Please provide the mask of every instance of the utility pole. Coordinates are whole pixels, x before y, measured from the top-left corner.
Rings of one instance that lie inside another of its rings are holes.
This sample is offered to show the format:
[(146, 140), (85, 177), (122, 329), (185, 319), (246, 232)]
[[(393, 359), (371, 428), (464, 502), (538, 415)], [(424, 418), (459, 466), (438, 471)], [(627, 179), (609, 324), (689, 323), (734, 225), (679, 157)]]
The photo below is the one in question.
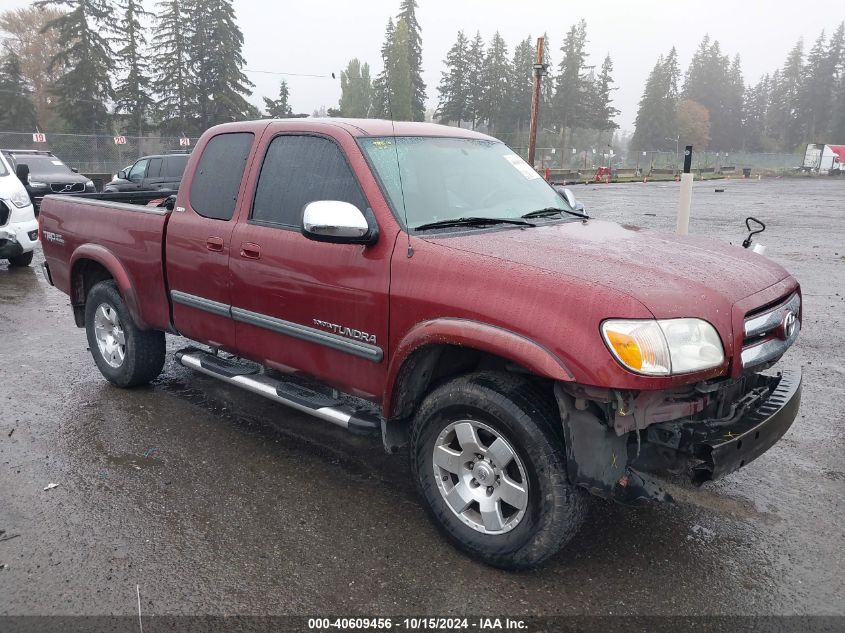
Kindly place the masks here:
[(537, 38), (536, 60), (533, 67), (534, 73), (534, 80), (529, 131), (528, 160), (529, 165), (533, 168), (535, 160), (536, 141), (538, 122), (538, 115), (541, 96), (541, 85), (542, 77), (546, 74), (547, 66), (543, 61), (544, 57), (544, 37)]

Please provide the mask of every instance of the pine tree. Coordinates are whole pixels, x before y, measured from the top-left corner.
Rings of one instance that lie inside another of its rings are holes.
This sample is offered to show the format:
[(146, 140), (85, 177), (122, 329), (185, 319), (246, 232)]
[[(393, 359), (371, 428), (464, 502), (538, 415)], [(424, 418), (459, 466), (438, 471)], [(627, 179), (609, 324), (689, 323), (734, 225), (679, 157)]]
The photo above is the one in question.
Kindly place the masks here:
[(392, 18), (389, 18), (385, 31), (385, 37), (381, 49), (381, 56), (383, 68), (373, 83), (373, 101), (372, 105), (374, 117), (383, 118), (387, 118), (391, 117), (390, 110), (388, 86), (390, 82), (389, 75), (389, 61), (393, 45), (395, 31), (395, 27)]
[(287, 118), (292, 117), (293, 113), (291, 106), (289, 104), (289, 88), (287, 82), (282, 80), (279, 87), (279, 94), (278, 99), (274, 100), (263, 96), (267, 117), (276, 119)]
[(495, 133), (504, 122), (509, 110), (510, 102), (511, 80), (513, 73), (508, 54), (506, 43), (497, 30), (491, 41), (484, 59), (484, 63), (481, 75), (481, 83), (485, 87), (481, 101), (481, 118), (487, 122), (488, 133)]
[(510, 90), (508, 118), (508, 127), (515, 132), (528, 127), (533, 96), (534, 71), (533, 67), (536, 56), (535, 45), (530, 35), (527, 38), (519, 42), (514, 50), (511, 66)]
[(0, 130), (34, 130), (36, 126), (36, 110), (33, 99), (33, 94), (22, 73), (20, 59), (15, 52), (8, 50), (0, 63)]
[(841, 23), (828, 42), (823, 31), (808, 54), (805, 70), (805, 76), (800, 109), (803, 126), (806, 132), (805, 140), (809, 142), (822, 142), (830, 129), (837, 90), (837, 77), (845, 46), (845, 23)]
[(146, 61), (146, 40), (140, 20), (147, 18), (151, 15), (138, 0), (125, 0), (124, 12), (119, 24), (119, 31), (124, 46), (116, 52), (116, 58), (124, 74), (115, 88), (115, 112), (128, 114), (127, 126), (131, 133), (139, 133), (148, 117), (152, 112), (154, 101), (151, 95), (151, 81), (148, 75), (148, 65)]
[(659, 57), (647, 80), (635, 120), (635, 132), (630, 141), (629, 147), (638, 151), (659, 149), (667, 145), (667, 138), (675, 138), (678, 133), (677, 127), (678, 85), (680, 73), (678, 66), (676, 49), (673, 47), (665, 58)]
[(187, 44), (192, 36), (189, 26), (190, 18), (186, 0), (163, 0), (157, 4), (158, 10), (155, 16), (155, 29), (156, 35), (152, 49), (156, 61), (153, 88), (158, 97), (156, 105), (157, 115), (162, 132), (166, 134), (185, 134), (192, 131), (198, 132), (189, 121), (190, 114), (189, 75)]
[(188, 48), (188, 57), (191, 62), (190, 90), (189, 94), (194, 115), (201, 131), (216, 124), (243, 119), (258, 114), (256, 108), (247, 102), (245, 97), (251, 94), (250, 89), (253, 85), (242, 71), (244, 60), (242, 55), (243, 35), (237, 24), (231, 0), (192, 0), (193, 4), (187, 8), (193, 16), (193, 27)]
[(736, 122), (732, 108), (736, 108), (742, 99), (741, 74), (739, 74), (740, 82), (733, 81), (731, 74), (731, 62), (728, 56), (722, 54), (718, 41), (711, 41), (709, 36), (705, 35), (690, 63), (686, 76), (682, 95), (684, 99), (692, 100), (704, 106), (708, 111), (710, 119), (711, 146), (717, 150), (734, 150), (737, 142)]
[(797, 150), (804, 139), (804, 132), (800, 109), (801, 103), (801, 94), (804, 82), (803, 47), (803, 40), (799, 40), (791, 50), (783, 67), (772, 76), (771, 102), (767, 122), (767, 127), (770, 136), (776, 140), (780, 150), (789, 152)]
[(441, 80), (437, 89), (439, 96), (435, 116), (443, 122), (456, 122), (460, 125), (464, 121), (469, 119), (468, 112), (468, 103), (469, 99), (468, 88), (468, 53), (469, 43), (463, 31), (458, 31), (456, 43), (448, 51), (444, 64), (446, 69), (441, 74)]
[(44, 30), (52, 30), (57, 33), (62, 49), (50, 61), (52, 68), (61, 68), (61, 75), (49, 89), (55, 98), (55, 110), (73, 131), (96, 132), (108, 130), (110, 120), (107, 105), (115, 96), (110, 77), (115, 66), (114, 55), (108, 38), (115, 30), (112, 4), (107, 0), (45, 0), (36, 6), (68, 7), (68, 11), (46, 24)]
[(399, 21), (404, 21), (407, 25), (408, 32), (407, 41), (407, 57), (410, 70), (412, 94), (411, 96), (413, 121), (425, 121), (426, 86), (422, 78), (422, 49), (421, 28), (417, 20), (415, 12), (417, 7), (417, 0), (402, 0), (397, 18), (397, 26)]
[(560, 63), (554, 102), (554, 111), (560, 130), (563, 155), (567, 155), (568, 145), (567, 135), (571, 129), (588, 126), (591, 114), (589, 111), (591, 98), (590, 93), (590, 79), (588, 75), (586, 46), (587, 42), (586, 29), (586, 22), (582, 19), (577, 25), (573, 25), (568, 31), (561, 49), (563, 57)]
[(410, 27), (404, 19), (399, 19), (394, 27), (392, 20), (388, 22), (384, 43), (382, 47), (382, 56), (384, 67), (374, 83), (374, 95), (377, 106), (378, 116), (407, 121), (414, 120), (415, 113), (414, 108), (413, 76), (410, 57)]
[(768, 110), (770, 94), (770, 76), (765, 74), (755, 86), (749, 86), (744, 96), (743, 143), (744, 149), (753, 152), (771, 151), (771, 143), (766, 134), (766, 121)]
[(834, 143), (845, 144), (845, 21), (836, 30), (832, 39), (831, 52), (836, 74), (836, 84), (833, 108), (831, 114), (830, 137)]
[(367, 118), (371, 114), (373, 95), (373, 91), (369, 64), (363, 64), (355, 58), (350, 60), (345, 71), (341, 72), (341, 97), (339, 101), (339, 109), (343, 117)]
[(467, 116), (471, 123), (474, 130), (482, 118), (484, 90), (483, 77), (485, 58), (485, 44), (480, 32), (477, 32), (469, 47), (467, 60), (468, 78), (467, 103), (468, 108)]
[(599, 130), (616, 130), (619, 126), (613, 120), (620, 112), (618, 109), (612, 106), (613, 79), (611, 74), (613, 70), (613, 64), (610, 55), (608, 54), (602, 64), (600, 72), (595, 83), (595, 97), (593, 111), (593, 121), (591, 126)]

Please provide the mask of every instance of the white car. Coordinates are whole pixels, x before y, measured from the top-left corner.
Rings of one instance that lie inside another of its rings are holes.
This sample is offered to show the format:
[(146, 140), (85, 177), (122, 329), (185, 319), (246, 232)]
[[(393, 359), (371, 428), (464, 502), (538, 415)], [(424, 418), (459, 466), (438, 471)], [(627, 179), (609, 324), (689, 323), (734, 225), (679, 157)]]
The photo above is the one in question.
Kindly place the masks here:
[(12, 169), (4, 156), (0, 153), (0, 259), (7, 259), (12, 267), (28, 266), (32, 261), (35, 247), (38, 242), (38, 225), (30, 198), (25, 188)]

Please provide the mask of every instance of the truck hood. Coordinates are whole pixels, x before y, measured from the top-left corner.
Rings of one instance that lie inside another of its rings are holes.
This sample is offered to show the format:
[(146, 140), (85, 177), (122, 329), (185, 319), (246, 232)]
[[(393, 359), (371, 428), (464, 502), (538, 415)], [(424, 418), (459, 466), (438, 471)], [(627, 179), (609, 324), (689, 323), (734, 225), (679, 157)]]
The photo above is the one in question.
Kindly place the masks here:
[(503, 260), (516, 265), (528, 266), (607, 287), (637, 299), (657, 317), (694, 316), (692, 312), (727, 309), (740, 300), (768, 287), (789, 276), (782, 267), (770, 260), (740, 247), (697, 237), (660, 233), (634, 226), (592, 219), (585, 221), (558, 222), (525, 229), (513, 229), (425, 238), (442, 246)]

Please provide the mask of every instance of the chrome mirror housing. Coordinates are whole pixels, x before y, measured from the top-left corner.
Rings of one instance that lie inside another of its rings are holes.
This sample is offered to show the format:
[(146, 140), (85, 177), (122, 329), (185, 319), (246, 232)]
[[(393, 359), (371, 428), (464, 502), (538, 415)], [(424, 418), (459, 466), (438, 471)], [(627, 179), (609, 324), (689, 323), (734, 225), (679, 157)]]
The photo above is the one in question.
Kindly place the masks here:
[(571, 189), (564, 187), (559, 187), (554, 187), (558, 192), (567, 202), (572, 210), (583, 213), (585, 212), (585, 205), (577, 200)]
[(323, 200), (309, 203), (304, 207), (303, 214), (302, 232), (307, 238), (317, 241), (340, 243), (354, 243), (371, 244), (377, 240), (377, 232), (371, 228), (361, 210), (351, 203), (334, 200)]

